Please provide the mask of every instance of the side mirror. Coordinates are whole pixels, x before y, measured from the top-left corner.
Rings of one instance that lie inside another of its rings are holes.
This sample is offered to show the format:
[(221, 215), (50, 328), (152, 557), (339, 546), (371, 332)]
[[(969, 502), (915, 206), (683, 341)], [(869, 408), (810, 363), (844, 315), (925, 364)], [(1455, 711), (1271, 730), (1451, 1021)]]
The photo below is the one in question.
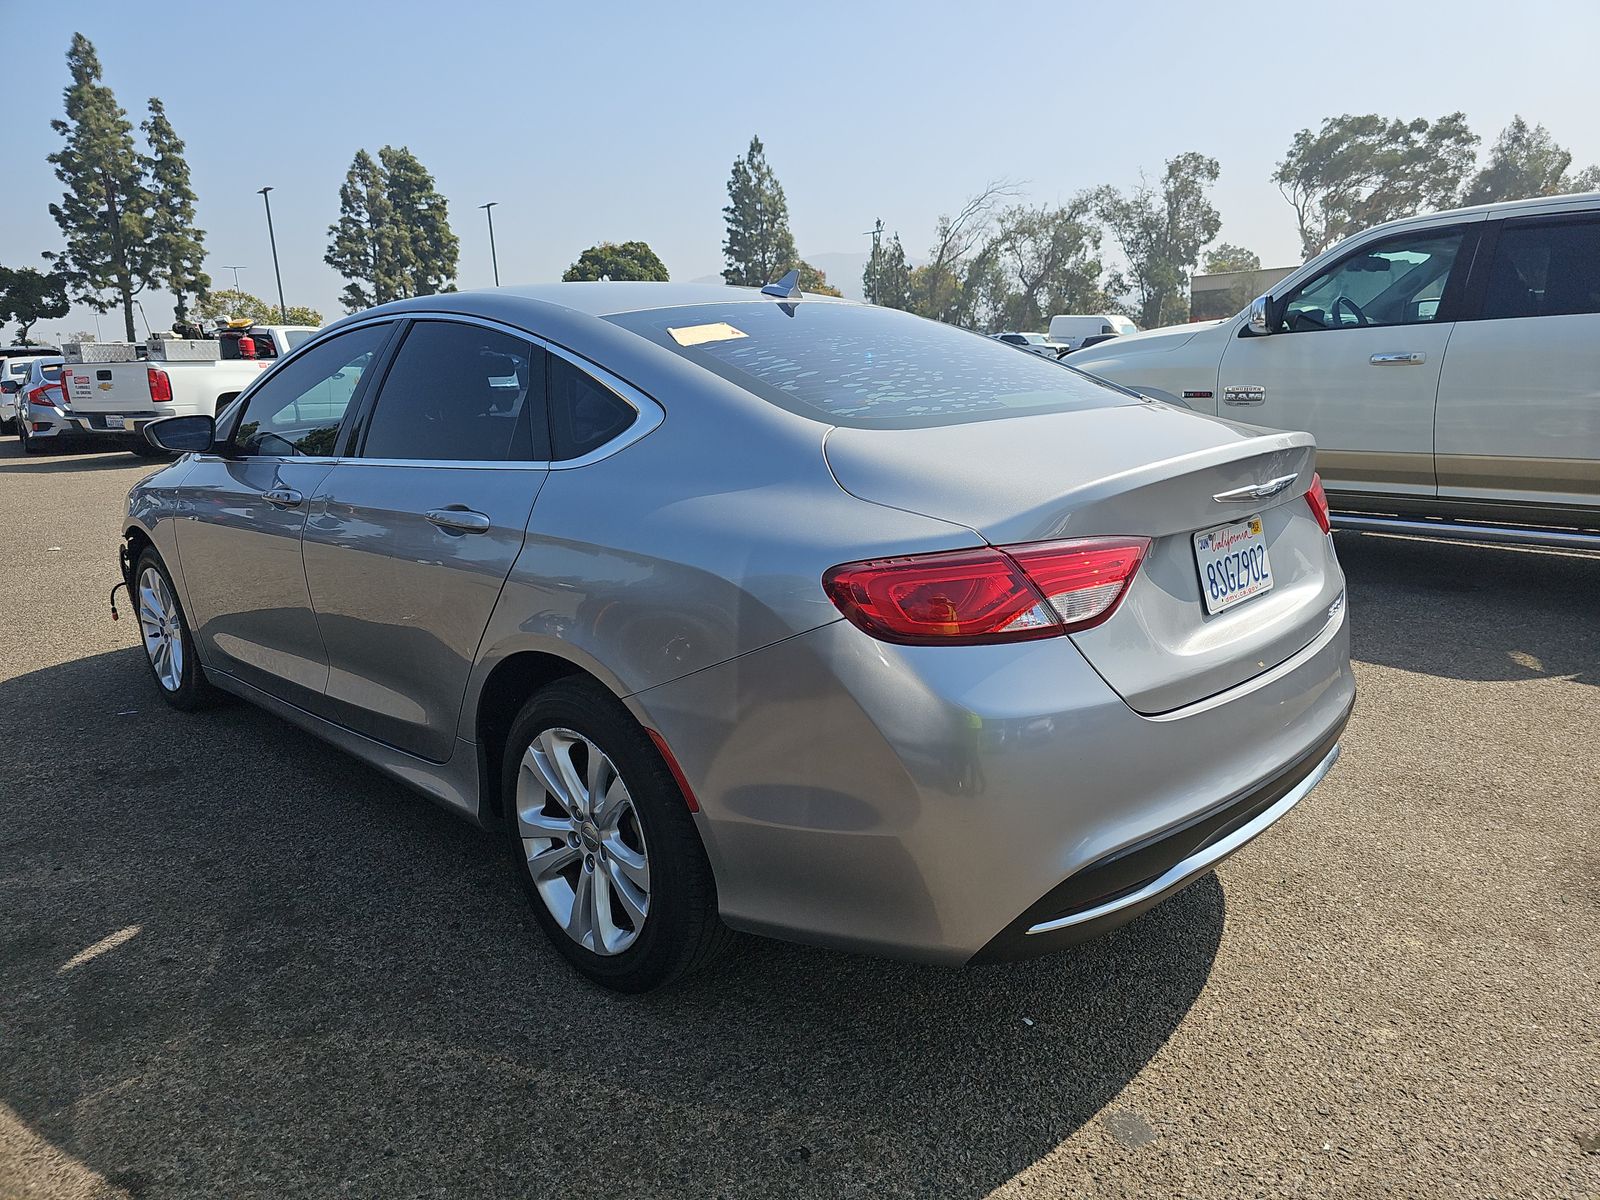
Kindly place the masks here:
[(1272, 296), (1263, 295), (1255, 298), (1250, 304), (1246, 328), (1251, 335), (1266, 335), (1271, 333), (1270, 315), (1272, 307)]
[(144, 425), (143, 434), (147, 442), (155, 448), (174, 453), (203, 452), (211, 449), (215, 439), (216, 427), (214, 417), (202, 415), (170, 416)]
[(7, 379), (0, 383), (0, 394), (13, 395), (20, 393), (21, 389), (21, 383), (13, 379)]

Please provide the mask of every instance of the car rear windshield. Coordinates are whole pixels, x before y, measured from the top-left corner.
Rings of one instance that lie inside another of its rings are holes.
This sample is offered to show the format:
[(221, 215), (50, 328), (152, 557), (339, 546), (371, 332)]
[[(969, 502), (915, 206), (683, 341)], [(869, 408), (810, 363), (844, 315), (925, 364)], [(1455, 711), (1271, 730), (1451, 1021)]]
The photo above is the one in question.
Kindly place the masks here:
[(1139, 402), (1133, 394), (1016, 347), (951, 326), (894, 310), (813, 300), (795, 302), (733, 302), (629, 312), (608, 317), (612, 322), (674, 352), (762, 398), (795, 413), (835, 425), (869, 428), (914, 428), (1024, 415), (1118, 406)]

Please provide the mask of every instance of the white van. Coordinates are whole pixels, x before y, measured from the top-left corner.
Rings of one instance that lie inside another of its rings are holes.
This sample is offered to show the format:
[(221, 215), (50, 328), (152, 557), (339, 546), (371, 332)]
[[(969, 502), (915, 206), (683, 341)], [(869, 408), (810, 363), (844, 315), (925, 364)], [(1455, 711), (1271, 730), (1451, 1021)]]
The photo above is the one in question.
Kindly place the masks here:
[(1049, 321), (1048, 336), (1052, 341), (1067, 344), (1075, 350), (1084, 344), (1085, 339), (1124, 336), (1139, 332), (1137, 326), (1128, 317), (1118, 314), (1065, 314), (1053, 316)]

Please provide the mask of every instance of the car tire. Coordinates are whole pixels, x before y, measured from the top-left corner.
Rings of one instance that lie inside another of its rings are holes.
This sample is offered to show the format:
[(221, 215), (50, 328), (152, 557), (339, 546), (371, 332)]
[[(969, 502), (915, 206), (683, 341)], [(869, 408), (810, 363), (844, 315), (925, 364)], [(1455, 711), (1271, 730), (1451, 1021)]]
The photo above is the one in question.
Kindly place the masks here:
[(155, 549), (147, 546), (136, 559), (130, 597), (145, 654), (145, 659), (163, 699), (174, 708), (189, 712), (211, 707), (221, 696), (205, 677), (188, 623), (169, 573)]
[(31, 436), (26, 423), (18, 422), (17, 433), (24, 454), (38, 454), (44, 451), (45, 445)]
[[(557, 951), (587, 979), (617, 992), (638, 993), (662, 987), (706, 966), (725, 953), (735, 937), (720, 920), (712, 872), (687, 802), (667, 764), (631, 713), (595, 680), (569, 677), (546, 686), (528, 701), (508, 732), (502, 778), (511, 846), (518, 875), (539, 923)], [(591, 785), (600, 795), (589, 800)]]

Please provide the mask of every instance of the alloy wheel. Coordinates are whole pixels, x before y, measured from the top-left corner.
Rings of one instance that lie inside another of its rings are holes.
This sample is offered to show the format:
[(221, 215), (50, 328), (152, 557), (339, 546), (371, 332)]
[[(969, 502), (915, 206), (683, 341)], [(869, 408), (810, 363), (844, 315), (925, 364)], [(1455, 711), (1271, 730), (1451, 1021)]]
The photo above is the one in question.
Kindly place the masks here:
[(605, 956), (621, 954), (636, 942), (646, 923), (650, 902), (650, 870), (647, 846), (632, 796), (611, 758), (590, 739), (568, 728), (554, 727), (539, 732), (523, 754), (517, 776), (516, 800), (518, 827), (531, 880), (543, 903), (570, 939), (591, 952)]
[(182, 684), (184, 665), (184, 647), (181, 615), (166, 580), (154, 566), (148, 566), (141, 573), (138, 584), (138, 616), (146, 650), (159, 683), (168, 692), (177, 692)]

